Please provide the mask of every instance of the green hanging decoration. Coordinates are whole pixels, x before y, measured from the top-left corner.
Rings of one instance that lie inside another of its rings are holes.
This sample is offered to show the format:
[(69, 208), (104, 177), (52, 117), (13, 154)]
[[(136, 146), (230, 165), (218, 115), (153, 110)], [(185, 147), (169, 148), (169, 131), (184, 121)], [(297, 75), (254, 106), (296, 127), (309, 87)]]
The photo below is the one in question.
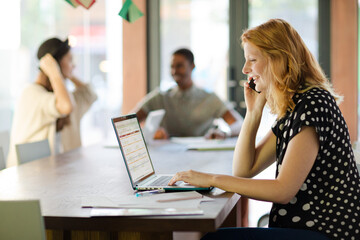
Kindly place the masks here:
[(120, 16), (129, 22), (132, 23), (144, 15), (137, 7), (133, 2), (132, 0), (126, 0), (123, 5), (118, 15)]
[(74, 0), (64, 0), (67, 2), (72, 6), (75, 8), (79, 6), (79, 4)]

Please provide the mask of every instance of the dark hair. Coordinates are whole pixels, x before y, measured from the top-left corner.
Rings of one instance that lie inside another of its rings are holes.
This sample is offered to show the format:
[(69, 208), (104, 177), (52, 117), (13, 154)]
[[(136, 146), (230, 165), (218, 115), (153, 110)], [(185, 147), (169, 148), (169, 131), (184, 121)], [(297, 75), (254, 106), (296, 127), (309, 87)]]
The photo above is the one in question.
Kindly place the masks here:
[(173, 54), (173, 55), (180, 54), (178, 55), (183, 55), (190, 63), (191, 64), (195, 63), (194, 62), (194, 56), (192, 52), (188, 49), (184, 48), (183, 48), (176, 50)]
[(61, 39), (55, 38), (50, 38), (42, 43), (39, 48), (38, 50), (37, 57), (40, 60), (45, 54), (49, 53), (59, 62), (64, 55), (70, 50), (70, 47), (67, 39), (64, 41), (59, 40)]

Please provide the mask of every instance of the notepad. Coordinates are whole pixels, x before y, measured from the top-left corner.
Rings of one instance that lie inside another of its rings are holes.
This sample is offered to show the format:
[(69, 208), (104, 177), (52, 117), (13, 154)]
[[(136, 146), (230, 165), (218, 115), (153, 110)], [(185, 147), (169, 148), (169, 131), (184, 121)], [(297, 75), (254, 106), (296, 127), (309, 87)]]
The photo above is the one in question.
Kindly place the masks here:
[(199, 199), (203, 198), (203, 195), (195, 191), (188, 191), (190, 192), (185, 192), (173, 193), (172, 195), (168, 194), (167, 195), (163, 194), (160, 199), (156, 200), (158, 202), (163, 202), (161, 203), (169, 202), (182, 201), (195, 199)]
[(181, 215), (202, 215), (204, 211), (198, 208), (190, 209), (186, 208), (182, 209), (177, 208), (155, 209), (136, 208), (132, 209), (124, 209), (104, 208), (93, 208), (91, 211), (91, 217), (117, 216), (160, 216)]
[(198, 207), (202, 201), (213, 201), (213, 199), (205, 196), (195, 191), (190, 191), (188, 192), (163, 193), (141, 197), (129, 196), (118, 199), (103, 197), (97, 197), (93, 198), (89, 197), (83, 198), (82, 203), (82, 207), (92, 207), (90, 215), (93, 217), (110, 216), (158, 216), (181, 215), (200, 215), (204, 212)]
[(88, 196), (83, 198), (81, 203), (82, 207), (101, 208), (117, 208), (146, 209), (163, 209), (170, 208), (183, 209), (187, 208), (194, 209), (198, 208), (201, 202), (208, 201), (213, 201), (213, 199), (202, 195), (195, 191), (190, 191), (184, 192), (163, 193), (141, 197), (130, 196), (126, 196), (117, 198), (112, 198), (104, 196), (96, 196), (92, 197)]
[(226, 143), (219, 142), (215, 143), (197, 144), (191, 144), (187, 146), (188, 151), (189, 150), (208, 151), (219, 151), (234, 150), (235, 148), (236, 143)]
[(204, 144), (220, 142), (225, 141), (221, 139), (207, 139), (204, 137), (171, 137), (170, 140), (171, 142), (185, 145), (198, 144)]

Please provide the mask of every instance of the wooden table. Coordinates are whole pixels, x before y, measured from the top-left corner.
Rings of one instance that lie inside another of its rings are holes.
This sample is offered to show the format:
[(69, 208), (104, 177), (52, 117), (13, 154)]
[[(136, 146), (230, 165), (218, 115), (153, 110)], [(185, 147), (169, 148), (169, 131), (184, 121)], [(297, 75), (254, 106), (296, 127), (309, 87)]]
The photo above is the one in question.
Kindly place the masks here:
[[(121, 155), (120, 150), (115, 148), (105, 148), (100, 145), (93, 145), (56, 156), (42, 159), (0, 171), (0, 200), (31, 199), (40, 199), (42, 212), (45, 222), (48, 240), (55, 239), (171, 239), (173, 231), (194, 231), (203, 233), (213, 231), (222, 226), (241, 226), (240, 220), (237, 216), (239, 195), (232, 193), (228, 193), (217, 189), (205, 194), (215, 199), (215, 201), (202, 203), (200, 207), (204, 210), (204, 215), (192, 216), (144, 217), (110, 217), (90, 218), (90, 209), (81, 208), (81, 199), (85, 197), (98, 196), (119, 197), (129, 195), (133, 193)], [(213, 151), (209, 152), (187, 151), (182, 145), (165, 142), (161, 142), (148, 149), (157, 173), (174, 173), (178, 171), (191, 169), (218, 173), (231, 174), (232, 151)]]

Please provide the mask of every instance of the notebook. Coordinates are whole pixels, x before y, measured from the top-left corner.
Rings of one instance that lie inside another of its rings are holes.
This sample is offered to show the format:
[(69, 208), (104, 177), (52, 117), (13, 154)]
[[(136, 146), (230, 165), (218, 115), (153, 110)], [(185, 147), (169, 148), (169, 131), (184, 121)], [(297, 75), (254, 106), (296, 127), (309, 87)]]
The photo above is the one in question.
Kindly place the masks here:
[(116, 135), (122, 155), (129, 177), (133, 190), (140, 190), (163, 189), (167, 191), (196, 190), (209, 190), (212, 188), (202, 188), (194, 186), (181, 182), (174, 186), (169, 186), (167, 185), (173, 175), (171, 174), (156, 174), (153, 164), (150, 157), (144, 137), (137, 118), (135, 114), (131, 114), (111, 119)]

